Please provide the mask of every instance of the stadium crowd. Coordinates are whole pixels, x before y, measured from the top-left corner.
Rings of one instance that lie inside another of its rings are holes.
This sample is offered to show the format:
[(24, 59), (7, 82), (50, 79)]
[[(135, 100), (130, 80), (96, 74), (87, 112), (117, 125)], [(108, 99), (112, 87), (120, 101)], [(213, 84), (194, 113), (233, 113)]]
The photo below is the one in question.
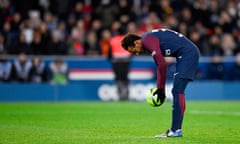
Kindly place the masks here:
[[(223, 67), (221, 69), (222, 62), (221, 58), (214, 59), (215, 56), (235, 56), (240, 54), (240, 1), (236, 0), (143, 0), (0, 0), (0, 53), (6, 53), (10, 55), (15, 55), (19, 56), (23, 54), (36, 56), (45, 55), (55, 55), (95, 56), (107, 56), (110, 45), (109, 41), (113, 36), (129, 32), (134, 32), (140, 34), (146, 31), (158, 28), (169, 28), (177, 31), (189, 37), (199, 48), (202, 56), (209, 56), (213, 57), (212, 63), (214, 63), (212, 67), (209, 71), (219, 71), (224, 73)], [(240, 63), (236, 61), (238, 80), (240, 76), (239, 71)], [(212, 76), (217, 76), (212, 72)]]

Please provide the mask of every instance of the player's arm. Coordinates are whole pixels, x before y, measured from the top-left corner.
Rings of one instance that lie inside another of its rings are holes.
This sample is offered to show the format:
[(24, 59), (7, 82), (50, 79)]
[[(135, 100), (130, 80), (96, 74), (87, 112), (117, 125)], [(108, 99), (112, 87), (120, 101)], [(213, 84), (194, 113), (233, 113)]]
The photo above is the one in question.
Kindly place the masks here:
[(159, 40), (155, 36), (149, 35), (143, 39), (143, 45), (152, 55), (155, 62), (157, 66), (157, 87), (160, 88), (165, 88), (166, 76), (166, 63), (163, 55), (160, 49), (160, 44)]
[(165, 92), (166, 74), (166, 62), (162, 53), (160, 49), (160, 42), (157, 37), (151, 35), (147, 35), (143, 40), (143, 45), (151, 54), (152, 55), (155, 62), (157, 66), (157, 86), (158, 90), (154, 93), (154, 95), (157, 94), (158, 96), (158, 97), (162, 103), (164, 102), (166, 95), (165, 97)]

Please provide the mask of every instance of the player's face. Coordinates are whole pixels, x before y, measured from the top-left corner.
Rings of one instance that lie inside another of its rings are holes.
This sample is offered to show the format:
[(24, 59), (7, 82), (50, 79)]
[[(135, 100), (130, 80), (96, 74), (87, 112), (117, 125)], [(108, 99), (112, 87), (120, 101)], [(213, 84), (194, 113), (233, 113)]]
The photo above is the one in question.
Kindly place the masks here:
[(135, 42), (135, 46), (131, 47), (128, 47), (128, 51), (133, 54), (140, 55), (138, 54), (144, 53), (144, 49), (143, 49), (141, 41), (137, 40)]

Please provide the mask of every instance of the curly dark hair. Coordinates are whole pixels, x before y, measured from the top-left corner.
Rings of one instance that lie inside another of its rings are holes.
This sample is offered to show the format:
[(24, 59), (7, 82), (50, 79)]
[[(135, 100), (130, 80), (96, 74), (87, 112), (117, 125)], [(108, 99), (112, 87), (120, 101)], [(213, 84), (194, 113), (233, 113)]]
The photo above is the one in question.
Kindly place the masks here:
[(127, 50), (129, 48), (127, 47), (131, 47), (135, 46), (134, 41), (140, 39), (141, 39), (141, 37), (135, 34), (128, 34), (125, 36), (124, 37), (121, 42), (122, 47)]

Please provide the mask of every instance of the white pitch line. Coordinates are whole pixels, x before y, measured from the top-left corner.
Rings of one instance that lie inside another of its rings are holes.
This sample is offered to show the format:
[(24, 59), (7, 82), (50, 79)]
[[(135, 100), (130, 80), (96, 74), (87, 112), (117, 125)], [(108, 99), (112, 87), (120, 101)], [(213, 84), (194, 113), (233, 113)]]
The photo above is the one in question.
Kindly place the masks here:
[[(116, 136), (106, 135), (104, 136), (100, 135), (102, 136), (94, 136), (95, 138), (100, 139), (110, 139), (108, 138), (115, 139), (120, 139), (124, 138), (127, 139), (125, 138), (132, 139), (145, 139), (156, 138), (153, 136), (130, 136), (122, 135)], [(82, 137), (87, 137), (87, 138), (90, 136), (84, 136)]]
[(191, 110), (193, 111), (188, 111), (188, 113), (193, 114), (201, 114), (205, 115), (203, 114), (208, 115), (229, 115), (240, 116), (240, 112), (233, 112), (219, 111), (207, 111), (195, 110)]

